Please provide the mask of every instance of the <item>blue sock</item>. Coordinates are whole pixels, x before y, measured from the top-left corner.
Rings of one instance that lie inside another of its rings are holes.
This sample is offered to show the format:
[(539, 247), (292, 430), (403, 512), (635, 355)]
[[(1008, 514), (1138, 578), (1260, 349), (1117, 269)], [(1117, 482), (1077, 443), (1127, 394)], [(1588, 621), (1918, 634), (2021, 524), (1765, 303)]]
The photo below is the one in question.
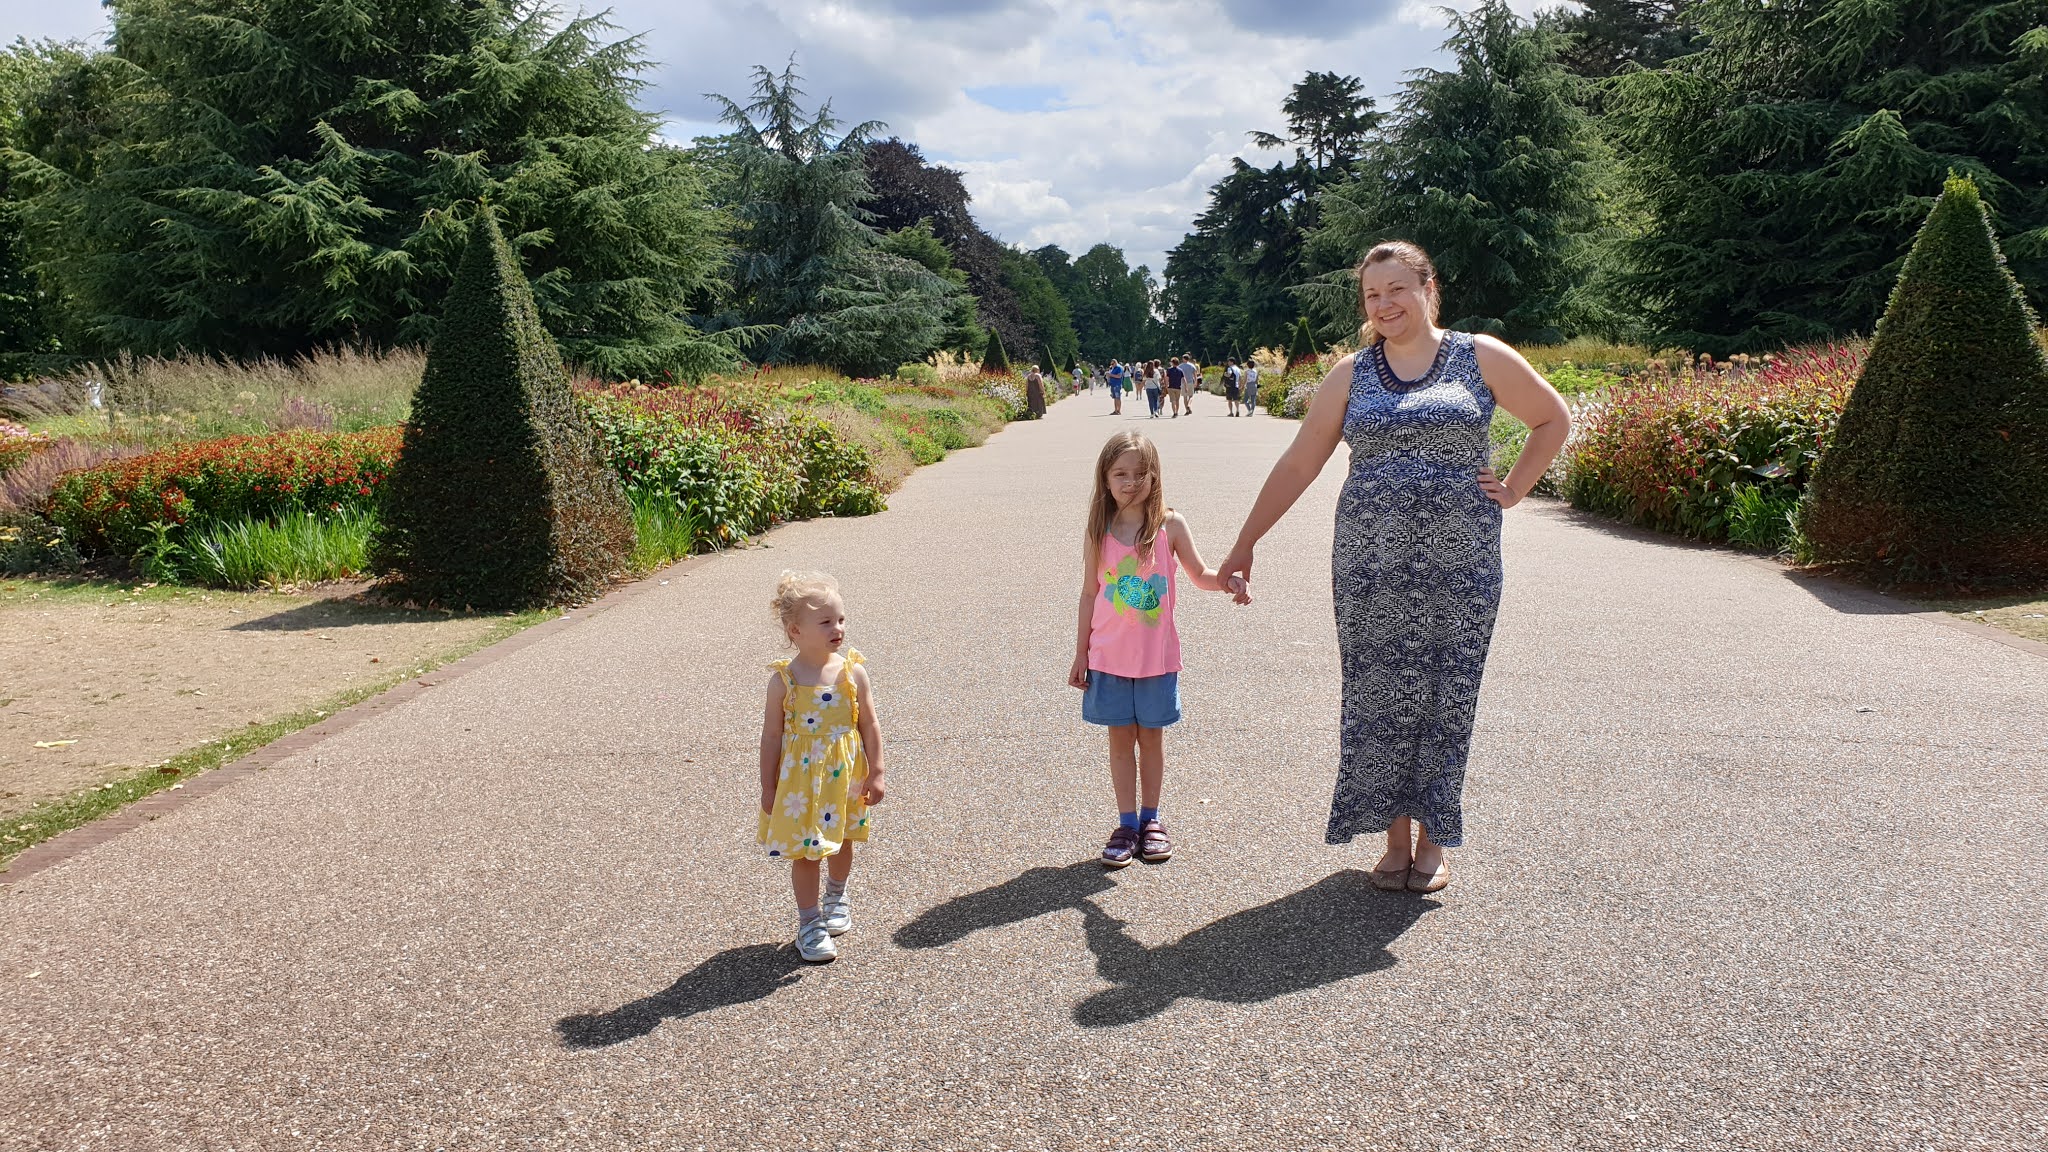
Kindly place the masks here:
[(1139, 817), (1136, 813), (1126, 812), (1120, 812), (1119, 817), (1120, 826), (1137, 831), (1140, 825)]
[(1158, 819), (1159, 809), (1151, 807), (1141, 808), (1138, 816), (1138, 820), (1140, 824), (1156, 821)]

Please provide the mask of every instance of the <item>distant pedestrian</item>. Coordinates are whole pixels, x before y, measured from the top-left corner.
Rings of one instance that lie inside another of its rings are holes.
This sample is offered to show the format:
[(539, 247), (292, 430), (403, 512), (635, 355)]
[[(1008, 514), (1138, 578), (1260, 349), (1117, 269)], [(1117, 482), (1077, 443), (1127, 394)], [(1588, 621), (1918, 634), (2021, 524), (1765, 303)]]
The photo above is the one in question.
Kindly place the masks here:
[(1259, 370), (1255, 360), (1248, 360), (1243, 371), (1241, 388), (1243, 392), (1244, 412), (1245, 417), (1251, 417), (1259, 404), (1258, 386), (1259, 382)]
[(1121, 402), (1128, 373), (1124, 365), (1119, 361), (1113, 359), (1107, 372), (1107, 384), (1113, 404), (1112, 415), (1121, 415)]
[(1109, 438), (1097, 460), (1084, 545), (1084, 579), (1079, 598), (1075, 652), (1069, 676), (1069, 686), (1083, 690), (1083, 720), (1108, 728), (1111, 773), (1119, 820), (1099, 858), (1106, 868), (1123, 868), (1136, 856), (1153, 864), (1170, 859), (1173, 847), (1159, 815), (1163, 782), (1163, 730), (1181, 718), (1178, 676), (1183, 664), (1175, 622), (1176, 562), (1187, 571), (1189, 582), (1201, 590), (1222, 590), (1216, 574), (1201, 559), (1185, 519), (1164, 504), (1159, 454), (1150, 439), (1134, 431), (1121, 431)]
[(1203, 371), (1192, 355), (1183, 354), (1181, 366), (1183, 387), (1183, 409), (1191, 413), (1192, 399), (1203, 385)]
[[(853, 921), (847, 886), (854, 861), (853, 845), (869, 839), (869, 808), (884, 799), (882, 747), (870, 680), (858, 650), (845, 648), (846, 615), (837, 583), (824, 573), (784, 571), (770, 604), (795, 655), (772, 662), (759, 749), (760, 799), (757, 839), (771, 858), (790, 860), (798, 917), (796, 949), (804, 961), (829, 962), (838, 954), (833, 938), (851, 929)], [(830, 860), (821, 896), (819, 861)]]
[(1025, 380), (1027, 416), (1031, 419), (1043, 418), (1047, 409), (1044, 381), (1044, 377), (1038, 369), (1034, 368), (1027, 375)]
[(1241, 396), (1241, 378), (1239, 366), (1233, 360), (1227, 362), (1223, 374), (1223, 385), (1229, 416), (1234, 417), (1239, 416)]
[(1072, 382), (1071, 395), (1079, 395), (1084, 385), (1084, 370), (1078, 362), (1073, 366), (1071, 374)]
[(1183, 371), (1179, 363), (1170, 361), (1165, 368), (1166, 394), (1173, 418), (1177, 419), (1181, 413), (1183, 402)]
[(1159, 418), (1163, 409), (1163, 380), (1159, 361), (1153, 360), (1146, 363), (1143, 370), (1143, 380), (1151, 418)]

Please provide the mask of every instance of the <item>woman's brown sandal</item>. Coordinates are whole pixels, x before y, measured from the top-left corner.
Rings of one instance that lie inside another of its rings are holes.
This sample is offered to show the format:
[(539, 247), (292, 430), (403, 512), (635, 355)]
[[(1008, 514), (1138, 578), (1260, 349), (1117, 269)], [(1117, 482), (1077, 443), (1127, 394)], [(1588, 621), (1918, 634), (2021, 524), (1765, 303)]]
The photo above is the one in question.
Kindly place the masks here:
[(1443, 857), (1434, 871), (1426, 874), (1418, 869), (1410, 868), (1407, 886), (1409, 891), (1424, 894), (1438, 892), (1449, 884), (1450, 872), (1447, 857)]
[(1398, 891), (1405, 890), (1408, 884), (1410, 868), (1405, 862), (1400, 867), (1384, 870), (1377, 868), (1368, 873), (1370, 880), (1374, 887), (1383, 891)]

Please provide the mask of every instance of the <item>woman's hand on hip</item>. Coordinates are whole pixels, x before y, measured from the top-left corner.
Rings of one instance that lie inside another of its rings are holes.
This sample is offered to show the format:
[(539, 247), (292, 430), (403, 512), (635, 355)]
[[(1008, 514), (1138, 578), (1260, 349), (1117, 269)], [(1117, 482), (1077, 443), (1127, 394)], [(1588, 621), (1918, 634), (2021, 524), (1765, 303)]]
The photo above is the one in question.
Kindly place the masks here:
[(1483, 491), (1503, 509), (1511, 508), (1517, 504), (1522, 497), (1496, 475), (1490, 467), (1480, 469), (1478, 476), (1478, 482)]
[(1085, 653), (1076, 655), (1070, 669), (1068, 682), (1071, 687), (1084, 690), (1088, 687), (1089, 670), (1087, 657)]

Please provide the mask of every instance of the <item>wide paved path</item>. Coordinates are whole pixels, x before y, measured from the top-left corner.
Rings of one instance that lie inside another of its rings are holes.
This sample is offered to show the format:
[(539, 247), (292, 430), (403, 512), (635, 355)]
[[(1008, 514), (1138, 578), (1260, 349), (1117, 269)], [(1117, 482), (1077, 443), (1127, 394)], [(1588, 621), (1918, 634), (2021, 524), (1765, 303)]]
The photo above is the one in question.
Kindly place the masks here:
[[(1836, 593), (1731, 554), (1647, 539), (1535, 503), (1508, 516), (1508, 591), (1486, 683), (1454, 887), (1428, 900), (1370, 890), (1371, 845), (1324, 846), (1338, 690), (1326, 561), (1341, 457), (1261, 550), (1253, 608), (1190, 592), (1183, 602), (1188, 720), (1168, 736), (1173, 863), (1107, 875), (1091, 861), (1113, 818), (1103, 750), (1066, 686), (1084, 500), (1094, 451), (1117, 422), (1084, 397), (915, 476), (880, 518), (794, 525), (393, 709), (282, 764), (0, 891), (0, 1148), (11, 1149), (1560, 1149), (2039, 1149), (2048, 1137), (2048, 659)], [(778, 643), (766, 600), (779, 569), (828, 568), (845, 584), (854, 642), (873, 659), (893, 785), (856, 878), (858, 927), (835, 966), (806, 970), (789, 952), (786, 875), (752, 846), (759, 691)], [(1213, 398), (1198, 417), (1146, 424), (1164, 449), (1168, 495), (1218, 561), (1292, 424), (1225, 419)]]

